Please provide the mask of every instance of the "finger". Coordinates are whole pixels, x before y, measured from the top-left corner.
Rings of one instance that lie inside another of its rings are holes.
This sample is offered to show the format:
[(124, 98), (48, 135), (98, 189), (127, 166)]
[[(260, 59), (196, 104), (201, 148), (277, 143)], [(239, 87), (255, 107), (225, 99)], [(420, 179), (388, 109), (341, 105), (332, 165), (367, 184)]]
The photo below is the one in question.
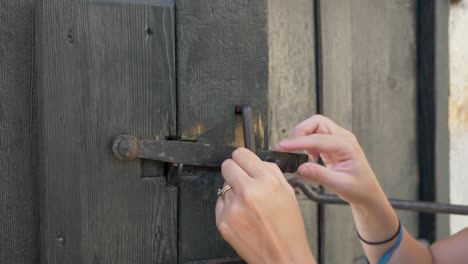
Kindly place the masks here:
[(333, 131), (337, 126), (334, 122), (327, 118), (321, 115), (315, 115), (311, 117), (302, 122), (295, 127), (293, 131), (293, 137), (298, 137), (307, 135), (315, 133), (327, 134), (331, 134)]
[(318, 134), (311, 134), (313, 135), (304, 136), (291, 139), (285, 140), (280, 143), (281, 148), (288, 151), (305, 150), (322, 153), (320, 152), (327, 153), (334, 152), (348, 148), (347, 144), (339, 137), (334, 135)]
[(284, 178), (284, 174), (282, 172), (279, 168), (277, 164), (275, 163), (263, 161), (263, 167), (267, 170), (272, 174), (280, 178)]
[(305, 179), (309, 180), (322, 185), (334, 191), (339, 187), (341, 181), (343, 181), (345, 176), (340, 173), (320, 165), (316, 163), (309, 162), (303, 164), (298, 168), (298, 172), (301, 177)]
[(261, 177), (263, 177), (266, 173), (267, 175), (267, 170), (264, 168), (263, 161), (261, 161), (259, 157), (249, 150), (244, 148), (238, 148), (233, 152), (232, 157), (233, 160), (249, 175), (254, 178)]
[(283, 173), (279, 168), (277, 164), (270, 162), (262, 162), (264, 163), (264, 167), (269, 170), (271, 174), (275, 175), (283, 184), (288, 185), (289, 185), (286, 178)]
[(251, 178), (233, 159), (228, 159), (223, 162), (221, 168), (222, 175), (225, 180), (226, 183), (231, 185), (232, 189), (230, 191), (234, 191), (242, 189), (246, 184), (249, 184), (252, 179)]
[(216, 204), (215, 209), (215, 214), (216, 224), (219, 229), (219, 223), (222, 217), (224, 210), (225, 203), (224, 200), (219, 197)]
[(319, 152), (315, 151), (307, 151), (308, 155), (309, 153), (310, 155), (314, 161), (318, 161), (319, 157)]

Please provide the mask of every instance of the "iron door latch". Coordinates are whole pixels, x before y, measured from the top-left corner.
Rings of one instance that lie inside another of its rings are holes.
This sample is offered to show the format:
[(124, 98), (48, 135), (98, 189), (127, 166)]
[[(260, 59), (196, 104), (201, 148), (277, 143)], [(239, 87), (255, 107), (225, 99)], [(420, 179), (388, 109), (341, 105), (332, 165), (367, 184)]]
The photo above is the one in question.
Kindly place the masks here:
[[(131, 135), (120, 135), (114, 139), (112, 147), (113, 152), (116, 157), (123, 160), (131, 160), (137, 158), (153, 160), (165, 162), (171, 165), (168, 174), (168, 180), (170, 184), (177, 185), (178, 176), (184, 164), (187, 165), (207, 167), (220, 167), (223, 161), (231, 157), (232, 152), (236, 149), (235, 147), (220, 145), (206, 144), (194, 142), (166, 140), (140, 140)], [(256, 149), (252, 113), (250, 106), (246, 105), (240, 105), (236, 107), (236, 114), (242, 115), (243, 121), (244, 143), (245, 147), (256, 153), (263, 161), (273, 162), (277, 164), (281, 171), (287, 173), (294, 173), (300, 165), (308, 161), (308, 156), (304, 154), (278, 152), (260, 149)], [(439, 213), (468, 215), (468, 206), (462, 205), (447, 204), (430, 202), (395, 199), (389, 199), (389, 201), (395, 209), (415, 211), (429, 213)], [(306, 197), (318, 203), (347, 205), (347, 202), (335, 195), (327, 194), (313, 187), (304, 180), (297, 178), (293, 178), (288, 181), (294, 188), (299, 189), (304, 193)]]

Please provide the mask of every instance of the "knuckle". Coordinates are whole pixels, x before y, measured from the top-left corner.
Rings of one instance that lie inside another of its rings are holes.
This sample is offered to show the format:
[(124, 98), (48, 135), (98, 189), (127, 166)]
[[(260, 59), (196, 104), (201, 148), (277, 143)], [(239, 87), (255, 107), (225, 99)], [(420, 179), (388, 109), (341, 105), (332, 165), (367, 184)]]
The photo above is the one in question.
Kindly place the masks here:
[(355, 136), (353, 132), (347, 129), (343, 128), (342, 129), (343, 132), (342, 132), (344, 136), (351, 138), (355, 138)]
[(356, 135), (350, 131), (346, 130), (349, 137), (349, 138), (355, 142), (356, 142), (358, 141)]
[(319, 121), (322, 120), (327, 119), (326, 117), (320, 114), (316, 114), (311, 117), (313, 120)]
[(230, 233), (230, 227), (226, 220), (223, 219), (219, 221), (218, 226), (217, 226), (220, 233), (224, 236), (228, 236)]
[(278, 165), (274, 162), (269, 162), (263, 161), (264, 166), (266, 167), (273, 172), (277, 173), (282, 171), (280, 169)]
[(331, 121), (330, 119), (320, 114), (316, 114), (312, 116), (311, 119), (312, 120), (315, 122), (320, 123), (330, 123)]
[(245, 188), (239, 192), (239, 197), (244, 204), (248, 206), (251, 206), (255, 204), (256, 202), (256, 197), (257, 193), (250, 188)]
[(349, 142), (351, 147), (353, 151), (360, 151), (361, 149), (361, 148), (356, 136), (355, 135), (351, 133), (350, 137), (349, 138)]
[(221, 165), (221, 171), (223, 172), (230, 169), (234, 165), (234, 161), (232, 159), (228, 159), (224, 161), (223, 162)]
[(293, 135), (297, 135), (301, 134), (301, 133), (303, 130), (302, 126), (299, 125), (297, 126), (293, 129)]
[(273, 193), (277, 191), (282, 188), (282, 184), (283, 185), (281, 180), (280, 177), (276, 177), (275, 176), (271, 177), (267, 177), (269, 178), (264, 182), (264, 190), (268, 193)]
[(242, 207), (237, 203), (233, 203), (230, 208), (229, 210), (229, 214), (228, 215), (231, 220), (236, 218), (237, 217), (242, 216), (243, 212)]
[(234, 160), (238, 160), (245, 155), (248, 151), (247, 149), (243, 147), (240, 147), (236, 149), (232, 154), (232, 159)]

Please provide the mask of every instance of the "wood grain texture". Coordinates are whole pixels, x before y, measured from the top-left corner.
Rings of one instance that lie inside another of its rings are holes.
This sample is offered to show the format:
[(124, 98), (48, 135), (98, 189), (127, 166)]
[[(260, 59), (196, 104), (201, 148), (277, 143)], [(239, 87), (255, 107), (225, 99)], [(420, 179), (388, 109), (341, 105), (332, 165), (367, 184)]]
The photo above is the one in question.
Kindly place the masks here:
[(41, 223), (41, 262), (46, 263), (176, 263), (177, 217), (177, 189), (165, 186), (164, 178), (143, 181), (140, 176), (145, 175), (139, 160), (129, 161), (116, 160), (111, 151), (111, 140), (119, 134), (128, 133), (147, 139), (159, 139), (175, 133), (175, 92), (174, 7), (170, 1), (143, 1), (128, 3), (120, 1), (43, 0), (37, 11), (38, 88), (39, 96), (40, 147), (41, 151), (40, 161)]
[[(240, 125), (240, 119), (235, 117), (235, 104), (248, 103), (253, 108), (257, 147), (266, 147), (267, 143), (268, 55), (267, 22), (267, 5), (265, 0), (256, 1), (208, 0), (180, 0), (176, 3), (177, 25), (177, 58), (178, 108), (178, 134), (184, 139), (197, 140), (201, 142), (225, 144), (238, 146), (242, 144), (242, 129)], [(179, 262), (202, 260), (234, 256), (236, 254), (220, 236), (216, 228), (214, 211), (216, 199), (216, 189), (222, 186), (223, 181), (218, 172), (208, 172), (203, 170), (187, 172), (182, 176), (179, 191)]]
[(34, 69), (34, 34), (33, 13), (34, 1), (30, 0), (9, 1), (1, 0), (0, 5), (0, 263), (16, 263), (20, 264), (37, 263), (39, 259), (39, 237), (38, 228), (39, 222), (36, 173), (37, 165), (36, 161), (37, 157), (36, 138), (35, 105)]
[[(450, 136), (448, 122), (449, 96), (450, 92), (449, 51), (449, 15), (450, 1), (445, 0), (443, 1), (436, 1), (435, 26), (434, 32), (435, 36), (435, 44), (436, 48), (435, 53), (435, 60), (434, 64), (436, 75), (435, 79), (436, 95), (435, 101), (436, 105), (436, 130), (435, 147), (436, 161), (435, 169), (436, 173), (435, 178), (435, 184), (436, 202), (442, 202), (449, 203), (450, 199), (450, 171), (449, 166)], [(449, 216), (440, 214), (436, 216), (436, 241), (446, 237), (450, 234), (450, 229)]]
[[(416, 24), (415, 15), (416, 1), (327, 0), (321, 2), (323, 58), (323, 105), (325, 114), (356, 134), (375, 172), (387, 195), (394, 198), (417, 199), (418, 181), (416, 115)], [(351, 213), (349, 208), (337, 206), (324, 206), (324, 227), (322, 241), (322, 259), (324, 263), (362, 263), (365, 258), (356, 235)], [(398, 212), (403, 224), (412, 234), (417, 235), (417, 214)]]
[[(289, 1), (279, 0), (268, 0), (268, 26), (269, 32), (268, 36), (269, 50), (269, 123), (269, 138), (270, 146), (275, 146), (280, 140), (289, 137), (294, 126), (316, 113), (316, 96), (315, 67), (314, 8), (313, 1), (307, 0), (293, 0)], [(310, 246), (315, 255), (317, 255), (318, 240), (317, 219), (317, 207), (315, 203), (299, 195), (299, 200), (302, 211)]]

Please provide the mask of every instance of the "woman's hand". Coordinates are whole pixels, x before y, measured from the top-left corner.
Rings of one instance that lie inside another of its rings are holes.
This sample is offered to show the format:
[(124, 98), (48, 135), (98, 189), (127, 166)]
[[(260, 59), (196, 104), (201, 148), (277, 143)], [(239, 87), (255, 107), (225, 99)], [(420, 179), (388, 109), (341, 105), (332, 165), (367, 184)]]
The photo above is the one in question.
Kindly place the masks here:
[(300, 209), (293, 190), (286, 180), (276, 164), (261, 161), (255, 154), (244, 148), (239, 148), (233, 154), (231, 159), (225, 161), (222, 165), (222, 173), (225, 180), (232, 188), (225, 193), (224, 198), (220, 197), (216, 205), (216, 221), (218, 229), (223, 237), (236, 251), (241, 257), (249, 263), (316, 263), (309, 249)]
[(279, 143), (278, 148), (284, 151), (289, 151), (306, 150), (316, 161), (320, 155), (326, 166), (322, 166), (316, 163), (311, 162), (301, 165), (298, 169), (298, 173), (304, 178), (322, 185), (333, 191), (352, 205), (358, 206), (367, 204), (371, 202), (380, 200), (385, 197), (375, 176), (355, 136), (347, 130), (339, 126), (329, 119), (320, 115), (315, 115), (299, 124), (294, 130), (292, 138)]
[[(356, 226), (360, 235), (368, 241), (384, 241), (393, 235), (398, 229), (398, 217), (389, 203), (374, 174), (356, 138), (353, 134), (327, 118), (319, 115), (315, 115), (301, 123), (294, 129), (293, 138), (280, 142), (278, 148), (287, 151), (305, 150), (316, 159), (320, 156), (324, 162), (325, 166), (310, 162), (302, 165), (298, 169), (298, 173), (304, 178), (322, 185), (333, 191), (351, 205)], [(371, 263), (375, 263), (393, 244), (393, 240), (375, 247), (362, 243), (363, 247)]]

